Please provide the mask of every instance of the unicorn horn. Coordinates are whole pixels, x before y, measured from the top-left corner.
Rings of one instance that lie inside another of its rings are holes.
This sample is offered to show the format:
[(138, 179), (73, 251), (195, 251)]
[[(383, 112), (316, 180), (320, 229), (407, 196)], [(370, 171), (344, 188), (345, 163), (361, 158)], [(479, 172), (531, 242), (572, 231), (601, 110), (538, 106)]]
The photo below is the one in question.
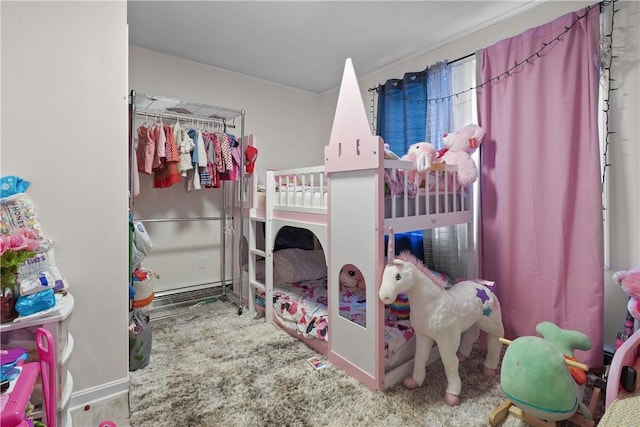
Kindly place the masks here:
[(392, 226), (389, 229), (389, 238), (388, 242), (387, 255), (388, 261), (390, 264), (394, 258), (395, 260), (395, 239)]

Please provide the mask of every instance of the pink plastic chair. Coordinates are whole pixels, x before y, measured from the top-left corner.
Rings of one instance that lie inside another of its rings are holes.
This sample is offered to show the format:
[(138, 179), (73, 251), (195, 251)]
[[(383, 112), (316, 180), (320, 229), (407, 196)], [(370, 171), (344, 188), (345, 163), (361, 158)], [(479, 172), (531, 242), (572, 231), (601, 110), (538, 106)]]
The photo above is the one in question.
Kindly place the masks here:
[(56, 384), (56, 368), (57, 364), (55, 347), (51, 333), (47, 329), (41, 328), (37, 328), (35, 333), (41, 374), (44, 399), (44, 406), (47, 424), (48, 427), (56, 427)]
[(615, 352), (613, 359), (612, 359), (607, 381), (606, 393), (605, 410), (607, 410), (613, 401), (617, 398), (621, 388), (620, 379), (623, 367), (626, 366), (633, 366), (637, 357), (640, 357), (640, 328), (624, 342)]

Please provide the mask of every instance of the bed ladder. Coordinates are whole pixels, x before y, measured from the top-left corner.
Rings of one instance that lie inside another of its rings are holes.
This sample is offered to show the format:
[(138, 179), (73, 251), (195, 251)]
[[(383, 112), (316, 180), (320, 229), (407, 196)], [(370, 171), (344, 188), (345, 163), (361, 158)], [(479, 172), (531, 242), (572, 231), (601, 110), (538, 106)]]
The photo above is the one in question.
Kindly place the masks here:
[(266, 219), (250, 217), (249, 220), (249, 239), (248, 262), (249, 267), (248, 270), (248, 305), (250, 313), (256, 314), (256, 295), (258, 290), (263, 292), (265, 296), (265, 305), (267, 304), (266, 299), (266, 288), (265, 283), (259, 282), (256, 278), (256, 267), (259, 257), (266, 258), (266, 254), (264, 250), (257, 247), (257, 237), (260, 224), (266, 225), (264, 220)]

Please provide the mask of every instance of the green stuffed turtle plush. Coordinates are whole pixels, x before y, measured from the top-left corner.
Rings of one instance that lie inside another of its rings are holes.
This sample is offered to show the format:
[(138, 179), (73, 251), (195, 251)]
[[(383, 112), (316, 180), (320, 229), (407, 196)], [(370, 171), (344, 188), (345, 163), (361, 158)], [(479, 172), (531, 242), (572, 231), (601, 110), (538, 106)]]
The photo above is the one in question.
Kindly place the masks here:
[(501, 389), (510, 400), (525, 413), (547, 421), (559, 421), (569, 419), (579, 408), (585, 419), (591, 419), (591, 413), (582, 402), (586, 373), (582, 370), (569, 365), (565, 359), (574, 360), (573, 350), (588, 350), (592, 347), (588, 337), (577, 331), (562, 329), (550, 322), (543, 322), (537, 325), (536, 330), (542, 337), (530, 336), (519, 337), (511, 342), (507, 348), (501, 366)]

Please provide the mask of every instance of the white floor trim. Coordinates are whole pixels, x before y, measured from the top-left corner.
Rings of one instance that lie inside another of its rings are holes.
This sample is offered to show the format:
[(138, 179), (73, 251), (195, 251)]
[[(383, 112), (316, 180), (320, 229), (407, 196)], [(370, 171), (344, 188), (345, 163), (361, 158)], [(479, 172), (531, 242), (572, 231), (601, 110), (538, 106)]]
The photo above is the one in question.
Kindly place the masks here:
[(70, 405), (70, 412), (73, 426), (98, 426), (101, 422), (109, 420), (115, 422), (118, 427), (123, 427), (129, 425), (129, 377), (123, 379), (81, 391), (72, 394)]
[(83, 390), (78, 392), (73, 392), (71, 397), (70, 406), (71, 410), (77, 407), (82, 407), (87, 404), (104, 400), (108, 400), (117, 395), (124, 393), (128, 394), (130, 383), (128, 375), (126, 378)]

